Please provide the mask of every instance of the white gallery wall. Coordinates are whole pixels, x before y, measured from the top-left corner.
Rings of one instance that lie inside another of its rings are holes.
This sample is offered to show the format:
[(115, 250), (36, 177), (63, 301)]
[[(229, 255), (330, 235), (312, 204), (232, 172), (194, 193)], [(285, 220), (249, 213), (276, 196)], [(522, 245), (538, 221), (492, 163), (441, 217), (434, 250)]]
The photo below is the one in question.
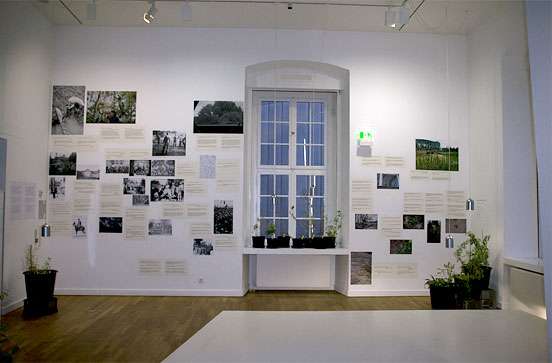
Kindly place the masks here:
[[(52, 83), (56, 85), (85, 85), (88, 90), (137, 90), (137, 125), (146, 126), (147, 147), (151, 147), (151, 129), (185, 131), (188, 138), (186, 161), (198, 161), (199, 155), (214, 154), (219, 158), (228, 156), (221, 153), (195, 150), (195, 137), (192, 130), (194, 100), (244, 100), (245, 66), (276, 59), (293, 59), (325, 62), (350, 70), (350, 113), (351, 131), (363, 126), (377, 127), (377, 142), (373, 149), (373, 155), (405, 157), (404, 166), (396, 169), (359, 167), (360, 160), (356, 155), (356, 141), (351, 133), (351, 178), (370, 178), (375, 184), (376, 172), (399, 172), (401, 178), (400, 191), (374, 191), (373, 214), (403, 217), (403, 192), (448, 191), (448, 181), (415, 182), (410, 180), (409, 172), (415, 169), (415, 138), (426, 138), (449, 142), (448, 102), (450, 98), (450, 143), (460, 148), (460, 172), (452, 172), (451, 190), (465, 190), (467, 183), (467, 48), (465, 36), (326, 32), (321, 59), (322, 31), (279, 30), (275, 38), (275, 30), (57, 27), (55, 33)], [(48, 253), (60, 271), (57, 286), (58, 293), (183, 294), (242, 295), (242, 258), (240, 249), (250, 237), (241, 235), (242, 195), (217, 195), (212, 181), (205, 202), (211, 203), (216, 199), (234, 200), (234, 229), (239, 248), (234, 251), (215, 252), (212, 256), (193, 256), (189, 220), (173, 220), (173, 237), (151, 237), (146, 241), (125, 241), (121, 235), (110, 236), (95, 234), (84, 240), (53, 238), (48, 243)], [(380, 231), (359, 231), (349, 224), (351, 239), (348, 244), (352, 251), (372, 251), (374, 262), (417, 262), (417, 275), (404, 279), (373, 280), (372, 285), (356, 286), (350, 290), (356, 294), (425, 294), (424, 281), (438, 266), (451, 259), (452, 251), (444, 249), (444, 244), (426, 244), (426, 230), (403, 232), (404, 238), (413, 239), (413, 255), (389, 255), (389, 238), (383, 238)], [(138, 260), (143, 258), (179, 258), (187, 260), (188, 272), (185, 277), (142, 276), (138, 274)], [(78, 155), (78, 161), (105, 165), (102, 148), (115, 147), (101, 144), (99, 153)], [(148, 209), (148, 218), (160, 217), (160, 210), (152, 203)], [(98, 125), (86, 124), (85, 134), (99, 134)], [(449, 48), (449, 88), (447, 84), (446, 55), (447, 43)], [(131, 201), (125, 199), (123, 205), (129, 206)], [(238, 152), (231, 157), (243, 158)], [(279, 269), (277, 261), (272, 268)]]
[(2, 304), (10, 309), (25, 298), (25, 289), (22, 264), (25, 246), (33, 242), (35, 230), (40, 226), (36, 209), (33, 218), (19, 219), (10, 218), (13, 212), (10, 207), (11, 186), (25, 182), (35, 186), (35, 195), (46, 187), (47, 159), (47, 137), (50, 127), (44, 121), (49, 112), (51, 85), (53, 25), (27, 3), (1, 3), (0, 10), (0, 137), (7, 140), (6, 191), (6, 202), (4, 232), (3, 284), (1, 289), (8, 294)]

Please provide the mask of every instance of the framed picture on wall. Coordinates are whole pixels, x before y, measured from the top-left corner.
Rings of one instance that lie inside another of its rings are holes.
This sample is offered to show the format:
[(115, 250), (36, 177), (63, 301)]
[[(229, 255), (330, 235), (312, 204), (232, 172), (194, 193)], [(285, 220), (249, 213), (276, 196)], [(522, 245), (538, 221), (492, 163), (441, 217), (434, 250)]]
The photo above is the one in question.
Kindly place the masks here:
[(53, 86), (52, 107), (51, 130), (51, 135), (83, 135), (83, 130), (85, 107), (84, 101), (85, 99), (85, 86), (58, 86)]
[(416, 170), (436, 170), (459, 171), (459, 147), (445, 146), (440, 141), (423, 139), (415, 139), (416, 151)]
[(136, 124), (136, 91), (87, 91), (87, 106), (86, 123), (99, 123), (122, 124)]
[(243, 101), (194, 101), (194, 124), (193, 133), (220, 133), (243, 134)]

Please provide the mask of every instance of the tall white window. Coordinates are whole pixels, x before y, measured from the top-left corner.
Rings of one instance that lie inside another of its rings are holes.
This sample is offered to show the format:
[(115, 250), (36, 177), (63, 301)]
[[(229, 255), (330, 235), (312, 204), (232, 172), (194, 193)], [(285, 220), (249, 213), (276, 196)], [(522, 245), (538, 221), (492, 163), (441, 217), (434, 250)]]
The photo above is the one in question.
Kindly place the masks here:
[[(335, 100), (335, 94), (311, 92), (287, 92), (253, 91), (253, 112), (256, 134), (254, 145), (252, 149), (256, 151), (256, 178), (254, 194), (257, 201), (254, 215), (260, 220), (260, 232), (264, 235), (270, 222), (276, 225), (276, 234), (308, 237), (322, 235), (324, 231), (324, 216), (335, 210)], [(327, 187), (333, 183), (333, 188)]]

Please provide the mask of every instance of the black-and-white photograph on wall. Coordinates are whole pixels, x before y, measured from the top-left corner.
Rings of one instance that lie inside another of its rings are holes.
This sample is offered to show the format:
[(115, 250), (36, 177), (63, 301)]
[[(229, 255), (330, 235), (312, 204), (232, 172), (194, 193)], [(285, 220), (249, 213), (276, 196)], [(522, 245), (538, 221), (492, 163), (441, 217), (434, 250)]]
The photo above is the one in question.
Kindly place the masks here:
[(145, 179), (141, 178), (123, 178), (123, 194), (145, 194), (145, 186), (146, 184)]
[(129, 175), (132, 176), (151, 176), (151, 164), (150, 160), (130, 160), (130, 168)]
[(172, 234), (172, 220), (168, 219), (149, 219), (148, 228), (148, 233), (150, 236), (154, 235), (171, 236)]
[(99, 233), (122, 233), (123, 218), (121, 217), (99, 217)]
[(355, 229), (368, 229), (377, 230), (378, 226), (378, 215), (376, 214), (355, 214)]
[(132, 195), (132, 205), (135, 206), (149, 206), (149, 200), (150, 202), (149, 195)]
[(50, 152), (49, 163), (49, 175), (76, 175), (77, 154), (74, 152)]
[(467, 220), (465, 219), (446, 219), (445, 222), (446, 226), (445, 227), (446, 230), (445, 233), (467, 233)]
[(196, 101), (194, 103), (194, 122), (193, 133), (224, 133), (243, 134), (243, 101)]
[(193, 254), (196, 255), (212, 255), (213, 253), (213, 243), (212, 239), (195, 238), (193, 244)]
[(175, 131), (171, 131), (153, 130), (152, 139), (152, 156), (186, 156), (186, 133), (182, 132)]
[(152, 160), (151, 163), (151, 176), (175, 176), (175, 160)]
[(82, 135), (83, 131), (85, 108), (84, 100), (85, 98), (85, 86), (53, 86), (51, 130), (51, 135)]
[(428, 220), (427, 225), (427, 243), (440, 243), (441, 241), (441, 221), (439, 220)]
[(150, 190), (151, 202), (158, 202), (162, 201), (167, 202), (184, 202), (184, 179), (151, 179)]
[(351, 285), (371, 285), (372, 267), (372, 252), (351, 252)]
[(137, 96), (136, 91), (87, 91), (87, 106), (86, 123), (132, 124), (136, 123), (136, 100)]
[(233, 200), (214, 200), (214, 234), (233, 234)]
[(66, 184), (65, 177), (49, 177), (49, 200), (52, 201), (64, 201), (65, 199), (65, 186)]
[(395, 174), (377, 173), (377, 189), (399, 189), (399, 174)]
[(98, 165), (79, 165), (81, 164), (77, 165), (77, 179), (82, 180), (80, 179), (89, 180), (99, 180), (100, 178), (100, 166)]
[(200, 179), (215, 179), (216, 177), (216, 156), (214, 155), (200, 155), (200, 166), (199, 164), (200, 172)]
[(88, 216), (86, 215), (73, 215), (72, 218), (72, 238), (85, 238), (87, 237), (88, 227)]
[(106, 174), (129, 174), (130, 168), (130, 161), (128, 160), (106, 160)]

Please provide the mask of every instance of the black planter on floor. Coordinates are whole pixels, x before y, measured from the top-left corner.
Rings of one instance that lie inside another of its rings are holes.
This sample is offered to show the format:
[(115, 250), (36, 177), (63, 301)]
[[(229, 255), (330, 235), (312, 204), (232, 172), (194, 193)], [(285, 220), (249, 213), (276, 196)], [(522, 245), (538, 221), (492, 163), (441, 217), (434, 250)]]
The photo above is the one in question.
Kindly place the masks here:
[(430, 296), (432, 309), (456, 309), (456, 291), (455, 286), (437, 286), (429, 285), (430, 292)]
[(27, 297), (24, 301), (24, 308), (23, 315), (26, 317), (38, 317), (57, 312), (57, 298), (53, 297), (57, 270), (48, 270), (43, 273), (32, 273), (28, 271), (24, 272)]

